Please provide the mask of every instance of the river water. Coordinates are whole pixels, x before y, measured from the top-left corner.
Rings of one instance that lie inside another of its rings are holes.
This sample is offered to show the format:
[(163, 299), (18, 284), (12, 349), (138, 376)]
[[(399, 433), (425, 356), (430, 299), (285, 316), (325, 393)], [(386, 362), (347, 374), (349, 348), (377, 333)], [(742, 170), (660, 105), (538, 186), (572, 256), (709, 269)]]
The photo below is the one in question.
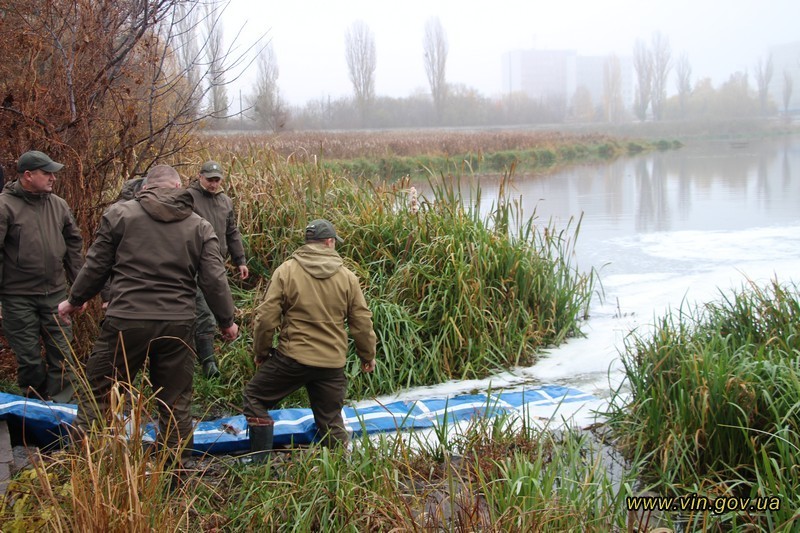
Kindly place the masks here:
[[(592, 300), (589, 319), (582, 324), (585, 337), (572, 339), (558, 347), (546, 351), (534, 366), (514, 369), (486, 380), (450, 383), (406, 391), (398, 396), (405, 399), (544, 384), (566, 385), (594, 394), (601, 405), (624, 380), (620, 359), (624, 338), (632, 331), (645, 332), (666, 310), (720, 299), (723, 293), (741, 289), (750, 281), (763, 285), (774, 279), (788, 283), (800, 280), (800, 138), (789, 137), (733, 144), (726, 141), (689, 142), (681, 149), (623, 158), (608, 163), (579, 166), (547, 175), (516, 175), (512, 180), (512, 195), (520, 197), (525, 215), (561, 229), (583, 217), (575, 248), (574, 264), (582, 271), (597, 269), (602, 287)], [(481, 178), (482, 209), (487, 210), (499, 191), (499, 179)], [(587, 408), (582, 416), (591, 417)]]

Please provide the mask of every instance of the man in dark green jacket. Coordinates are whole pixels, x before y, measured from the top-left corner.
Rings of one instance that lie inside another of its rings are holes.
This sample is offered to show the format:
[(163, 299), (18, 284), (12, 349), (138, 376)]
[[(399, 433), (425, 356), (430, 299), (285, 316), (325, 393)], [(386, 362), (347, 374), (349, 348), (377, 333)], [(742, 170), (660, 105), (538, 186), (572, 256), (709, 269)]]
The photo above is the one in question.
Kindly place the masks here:
[[(16, 357), (18, 365), (17, 375), (19, 387), (26, 396), (68, 403), (73, 394), (71, 366), (74, 362), (69, 344), (72, 338), (71, 325), (57, 321), (57, 305), (66, 296), (67, 280), (73, 282), (83, 263), (81, 233), (66, 202), (52, 192), (56, 174), (64, 167), (40, 151), (30, 151), (21, 155), (17, 164), (18, 178), (6, 185), (0, 197), (0, 292), (4, 333)], [(46, 357), (42, 358), (40, 341), (44, 345)]]
[(179, 174), (169, 165), (157, 165), (150, 170), (142, 189), (135, 199), (113, 204), (102, 217), (95, 241), (87, 253), (86, 262), (72, 286), (69, 298), (59, 304), (59, 315), (66, 320), (101, 290), (107, 279), (111, 276), (110, 299), (101, 331), (85, 367), (92, 397), (81, 394), (75, 425), (85, 432), (97, 420), (108, 415), (109, 395), (114, 379), (129, 383), (148, 359), (150, 380), (158, 402), (160, 437), (172, 449), (182, 449), (185, 456), (190, 453), (193, 429), (191, 411), (194, 369), (193, 338), (195, 309), (194, 302), (198, 286), (203, 291), (219, 323), (224, 339), (233, 340), (238, 336), (238, 327), (234, 320), (234, 306), (220, 253), (218, 240), (210, 224), (193, 212), (191, 196), (182, 188)]
[[(223, 170), (218, 162), (208, 161), (202, 165), (196, 180), (187, 187), (194, 200), (194, 211), (210, 223), (217, 235), (223, 260), (229, 254), (241, 278), (246, 280), (249, 275), (242, 239), (237, 225), (232, 200), (222, 191)], [(197, 316), (196, 321), (195, 344), (199, 361), (206, 377), (218, 377), (219, 371), (214, 353), (214, 337), (216, 326), (213, 315), (201, 291), (198, 291), (196, 297)]]

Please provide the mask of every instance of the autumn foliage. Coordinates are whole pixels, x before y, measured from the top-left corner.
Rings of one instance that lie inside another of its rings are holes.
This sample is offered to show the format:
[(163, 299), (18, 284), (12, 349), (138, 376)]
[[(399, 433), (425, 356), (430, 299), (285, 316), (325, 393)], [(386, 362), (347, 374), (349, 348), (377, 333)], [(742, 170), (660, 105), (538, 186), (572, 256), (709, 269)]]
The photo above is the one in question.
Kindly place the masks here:
[[(204, 118), (198, 107), (203, 90), (200, 84), (191, 85), (185, 72), (194, 66), (180, 62), (181, 38), (187, 36), (187, 16), (196, 4), (182, 0), (5, 0), (0, 8), (0, 160), (7, 182), (16, 178), (16, 159), (27, 150), (42, 150), (64, 165), (54, 190), (71, 206), (88, 246), (104, 209), (116, 199), (122, 180), (145, 173), (154, 163), (165, 162), (191, 144), (193, 128)], [(96, 332), (100, 305), (95, 302), (87, 315), (76, 323), (74, 349), (80, 354), (86, 353)]]
[(25, 151), (35, 148), (66, 164), (55, 189), (72, 207), (85, 236), (91, 235), (103, 209), (115, 196), (121, 180), (145, 172), (157, 159), (167, 157), (185, 147), (190, 139), (188, 135), (197, 118), (196, 101), (174, 56), (174, 39), (177, 8), (188, 6), (179, 0), (6, 0), (0, 11), (0, 130), (0, 160), (8, 181), (14, 177), (16, 158)]

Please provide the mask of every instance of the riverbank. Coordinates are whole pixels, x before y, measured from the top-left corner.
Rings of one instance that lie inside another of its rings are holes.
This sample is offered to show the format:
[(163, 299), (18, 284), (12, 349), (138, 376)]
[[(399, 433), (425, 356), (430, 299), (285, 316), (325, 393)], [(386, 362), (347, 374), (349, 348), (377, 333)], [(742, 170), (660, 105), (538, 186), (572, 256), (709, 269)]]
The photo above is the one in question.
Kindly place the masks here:
[(723, 526), (773, 531), (795, 531), (800, 517), (800, 471), (796, 468), (800, 454), (800, 426), (796, 415), (800, 400), (800, 369), (796, 355), (800, 349), (800, 294), (796, 285), (773, 282), (767, 285), (751, 283), (730, 295), (701, 305), (685, 305), (657, 319), (654, 331), (628, 337), (622, 356), (626, 379), (625, 386), (617, 390), (610, 403), (608, 427), (616, 437), (615, 443), (631, 457), (643, 458), (639, 477), (656, 494), (689, 503), (709, 503), (672, 509), (674, 521), (690, 532)]
[[(629, 448), (632, 462), (621, 476), (611, 477), (594, 445), (580, 440), (581, 434), (539, 433), (517, 421), (476, 422), (476, 431), (443, 432), (429, 440), (415, 433), (416, 447), (401, 440), (358, 441), (349, 455), (310, 448), (276, 455), (272, 464), (259, 467), (224, 461), (218, 468), (197, 464), (183, 488), (170, 492), (171, 480), (160, 456), (140, 456), (137, 447), (120, 448), (112, 430), (93, 456), (76, 453), (44, 458), (43, 467), (18, 477), (17, 496), (5, 510), (4, 520), (80, 530), (81, 520), (97, 519), (98, 529), (118, 519), (178, 530), (207, 528), (236, 529), (290, 529), (296, 523), (308, 528), (356, 530), (373, 527), (464, 529), (492, 529), (493, 522), (506, 529), (576, 529), (588, 531), (626, 530), (629, 506), (658, 500), (637, 498), (643, 490), (647, 496), (686, 497), (684, 501), (733, 502), (743, 487), (762, 497), (777, 496), (784, 506), (779, 510), (724, 509), (721, 514), (696, 512), (696, 526), (723, 529), (733, 524), (758, 530), (792, 531), (794, 523), (784, 517), (799, 507), (787, 490), (795, 490), (789, 465), (798, 463), (791, 446), (762, 458), (752, 455), (761, 472), (782, 471), (774, 478), (789, 487), (783, 490), (767, 479), (748, 485), (733, 474), (721, 483), (712, 475), (700, 475), (677, 482), (682, 450), (688, 450), (695, 433), (670, 431), (686, 441), (665, 453), (672, 462), (663, 479), (652, 477), (652, 464), (662, 453)], [(618, 260), (638, 252), (655, 271), (627, 271), (603, 284), (605, 290), (634, 285), (621, 301), (609, 301), (597, 322), (580, 320), (575, 325), (628, 335), (628, 311), (637, 310), (639, 331), (644, 332), (653, 307), (662, 291), (674, 289), (679, 299), (691, 282), (710, 292), (742, 264), (739, 257), (762, 258), (761, 273), (779, 269), (788, 272), (785, 256), (796, 256), (796, 237), (774, 228), (726, 233), (717, 231), (704, 241), (697, 231), (685, 232), (645, 225), (646, 234), (628, 239), (606, 235), (597, 241)], [(252, 269), (263, 278), (300, 237), (291, 228), (313, 211), (287, 212), (286, 205), (350, 207), (356, 197), (336, 191), (340, 176), (295, 162), (264, 154), (239, 154), (228, 163), (234, 176), (247, 178), (230, 191), (247, 207), (242, 219), (270, 210), (281, 215), (266, 215), (246, 231), (260, 243), (261, 270)], [(581, 338), (570, 338), (564, 350), (553, 347), (544, 362), (477, 380), (445, 383), (471, 390), (494, 387), (506, 375), (522, 380), (578, 379), (601, 362), (600, 374), (609, 381), (608, 361)], [(238, 371), (225, 376), (225, 386), (197, 377), (198, 397), (226, 398), (226, 409), (237, 409), (238, 396), (224, 396), (238, 391), (249, 370), (248, 338), (235, 346), (219, 345), (222, 363), (242, 361)], [(651, 195), (626, 193), (628, 198), (665, 200), (668, 187), (669, 168), (660, 157), (641, 161), (642, 173), (620, 167), (618, 175), (629, 175)], [(381, 262), (382, 242), (392, 243), (395, 226), (376, 216), (348, 227), (349, 236), (366, 230), (377, 247), (362, 259)], [(760, 189), (773, 190), (791, 178), (792, 172), (778, 174), (777, 182), (749, 169), (749, 162), (733, 160), (743, 177), (757, 175)], [(619, 206), (584, 186), (604, 181), (587, 175), (579, 177), (585, 188), (561, 189), (609, 204), (619, 220)], [(408, 188), (396, 186), (394, 200), (382, 206), (383, 212), (406, 214)], [(251, 286), (236, 293), (244, 324), (259, 293)], [(666, 525), (686, 528), (686, 515), (666, 512)], [(669, 391), (689, 397), (703, 391), (702, 385), (683, 388), (676, 384)], [(687, 271), (667, 272), (665, 265), (683, 260), (692, 265)], [(691, 363), (695, 350), (675, 351), (680, 362)], [(79, 510), (97, 506), (109, 511), (93, 518)], [(762, 305), (742, 314), (751, 326)], [(577, 235), (567, 231), (558, 237), (571, 246)], [(701, 190), (717, 186), (711, 178), (699, 180)], [(784, 429), (764, 438), (773, 441), (790, 434)], [(665, 343), (681, 348), (681, 338), (668, 337)], [(735, 190), (740, 198), (747, 182), (742, 178)], [(628, 424), (632, 440), (640, 434), (634, 424)], [(684, 186), (692, 183), (688, 176), (676, 172)], [(643, 366), (642, 377), (659, 375)], [(674, 408), (665, 403), (651, 415)], [(602, 171), (610, 183), (618, 174)], [(404, 245), (418, 233), (404, 233)], [(302, 181), (313, 176), (334, 181)], [(702, 275), (718, 268), (724, 275)], [(768, 210), (776, 210), (775, 201), (766, 203)], [(728, 367), (713, 370), (723, 377)], [(129, 463), (108, 459), (130, 457)], [(293, 398), (297, 404), (307, 404), (304, 398)], [(278, 181), (282, 171), (289, 182)], [(677, 407), (685, 406), (678, 394)]]
[(527, 130), (523, 129), (501, 130), (484, 129), (480, 130), (405, 130), (350, 132), (291, 132), (274, 135), (234, 133), (213, 137), (213, 144), (227, 151), (270, 152), (282, 157), (290, 164), (312, 164), (334, 174), (378, 182), (403, 179), (424, 180), (441, 176), (471, 176), (489, 173), (497, 175), (526, 171), (549, 171), (572, 164), (611, 160), (617, 157), (655, 150), (678, 149), (682, 143), (672, 138), (652, 139), (593, 131)]

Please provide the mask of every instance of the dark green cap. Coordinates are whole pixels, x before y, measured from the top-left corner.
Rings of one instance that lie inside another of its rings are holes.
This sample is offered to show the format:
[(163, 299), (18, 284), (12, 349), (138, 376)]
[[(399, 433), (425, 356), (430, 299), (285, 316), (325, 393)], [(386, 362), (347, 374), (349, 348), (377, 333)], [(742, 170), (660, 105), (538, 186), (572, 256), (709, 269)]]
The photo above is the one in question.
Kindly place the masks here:
[(337, 235), (332, 223), (324, 219), (317, 219), (310, 222), (305, 229), (305, 241), (322, 240), (330, 238), (334, 238), (337, 242), (341, 243), (344, 241)]
[(215, 161), (207, 161), (202, 164), (200, 171), (200, 175), (206, 178), (216, 177), (221, 179), (224, 178), (221, 165)]
[(47, 155), (40, 151), (28, 151), (20, 156), (17, 163), (17, 171), (20, 173), (40, 169), (46, 172), (58, 172), (65, 166), (62, 164), (54, 161)]

